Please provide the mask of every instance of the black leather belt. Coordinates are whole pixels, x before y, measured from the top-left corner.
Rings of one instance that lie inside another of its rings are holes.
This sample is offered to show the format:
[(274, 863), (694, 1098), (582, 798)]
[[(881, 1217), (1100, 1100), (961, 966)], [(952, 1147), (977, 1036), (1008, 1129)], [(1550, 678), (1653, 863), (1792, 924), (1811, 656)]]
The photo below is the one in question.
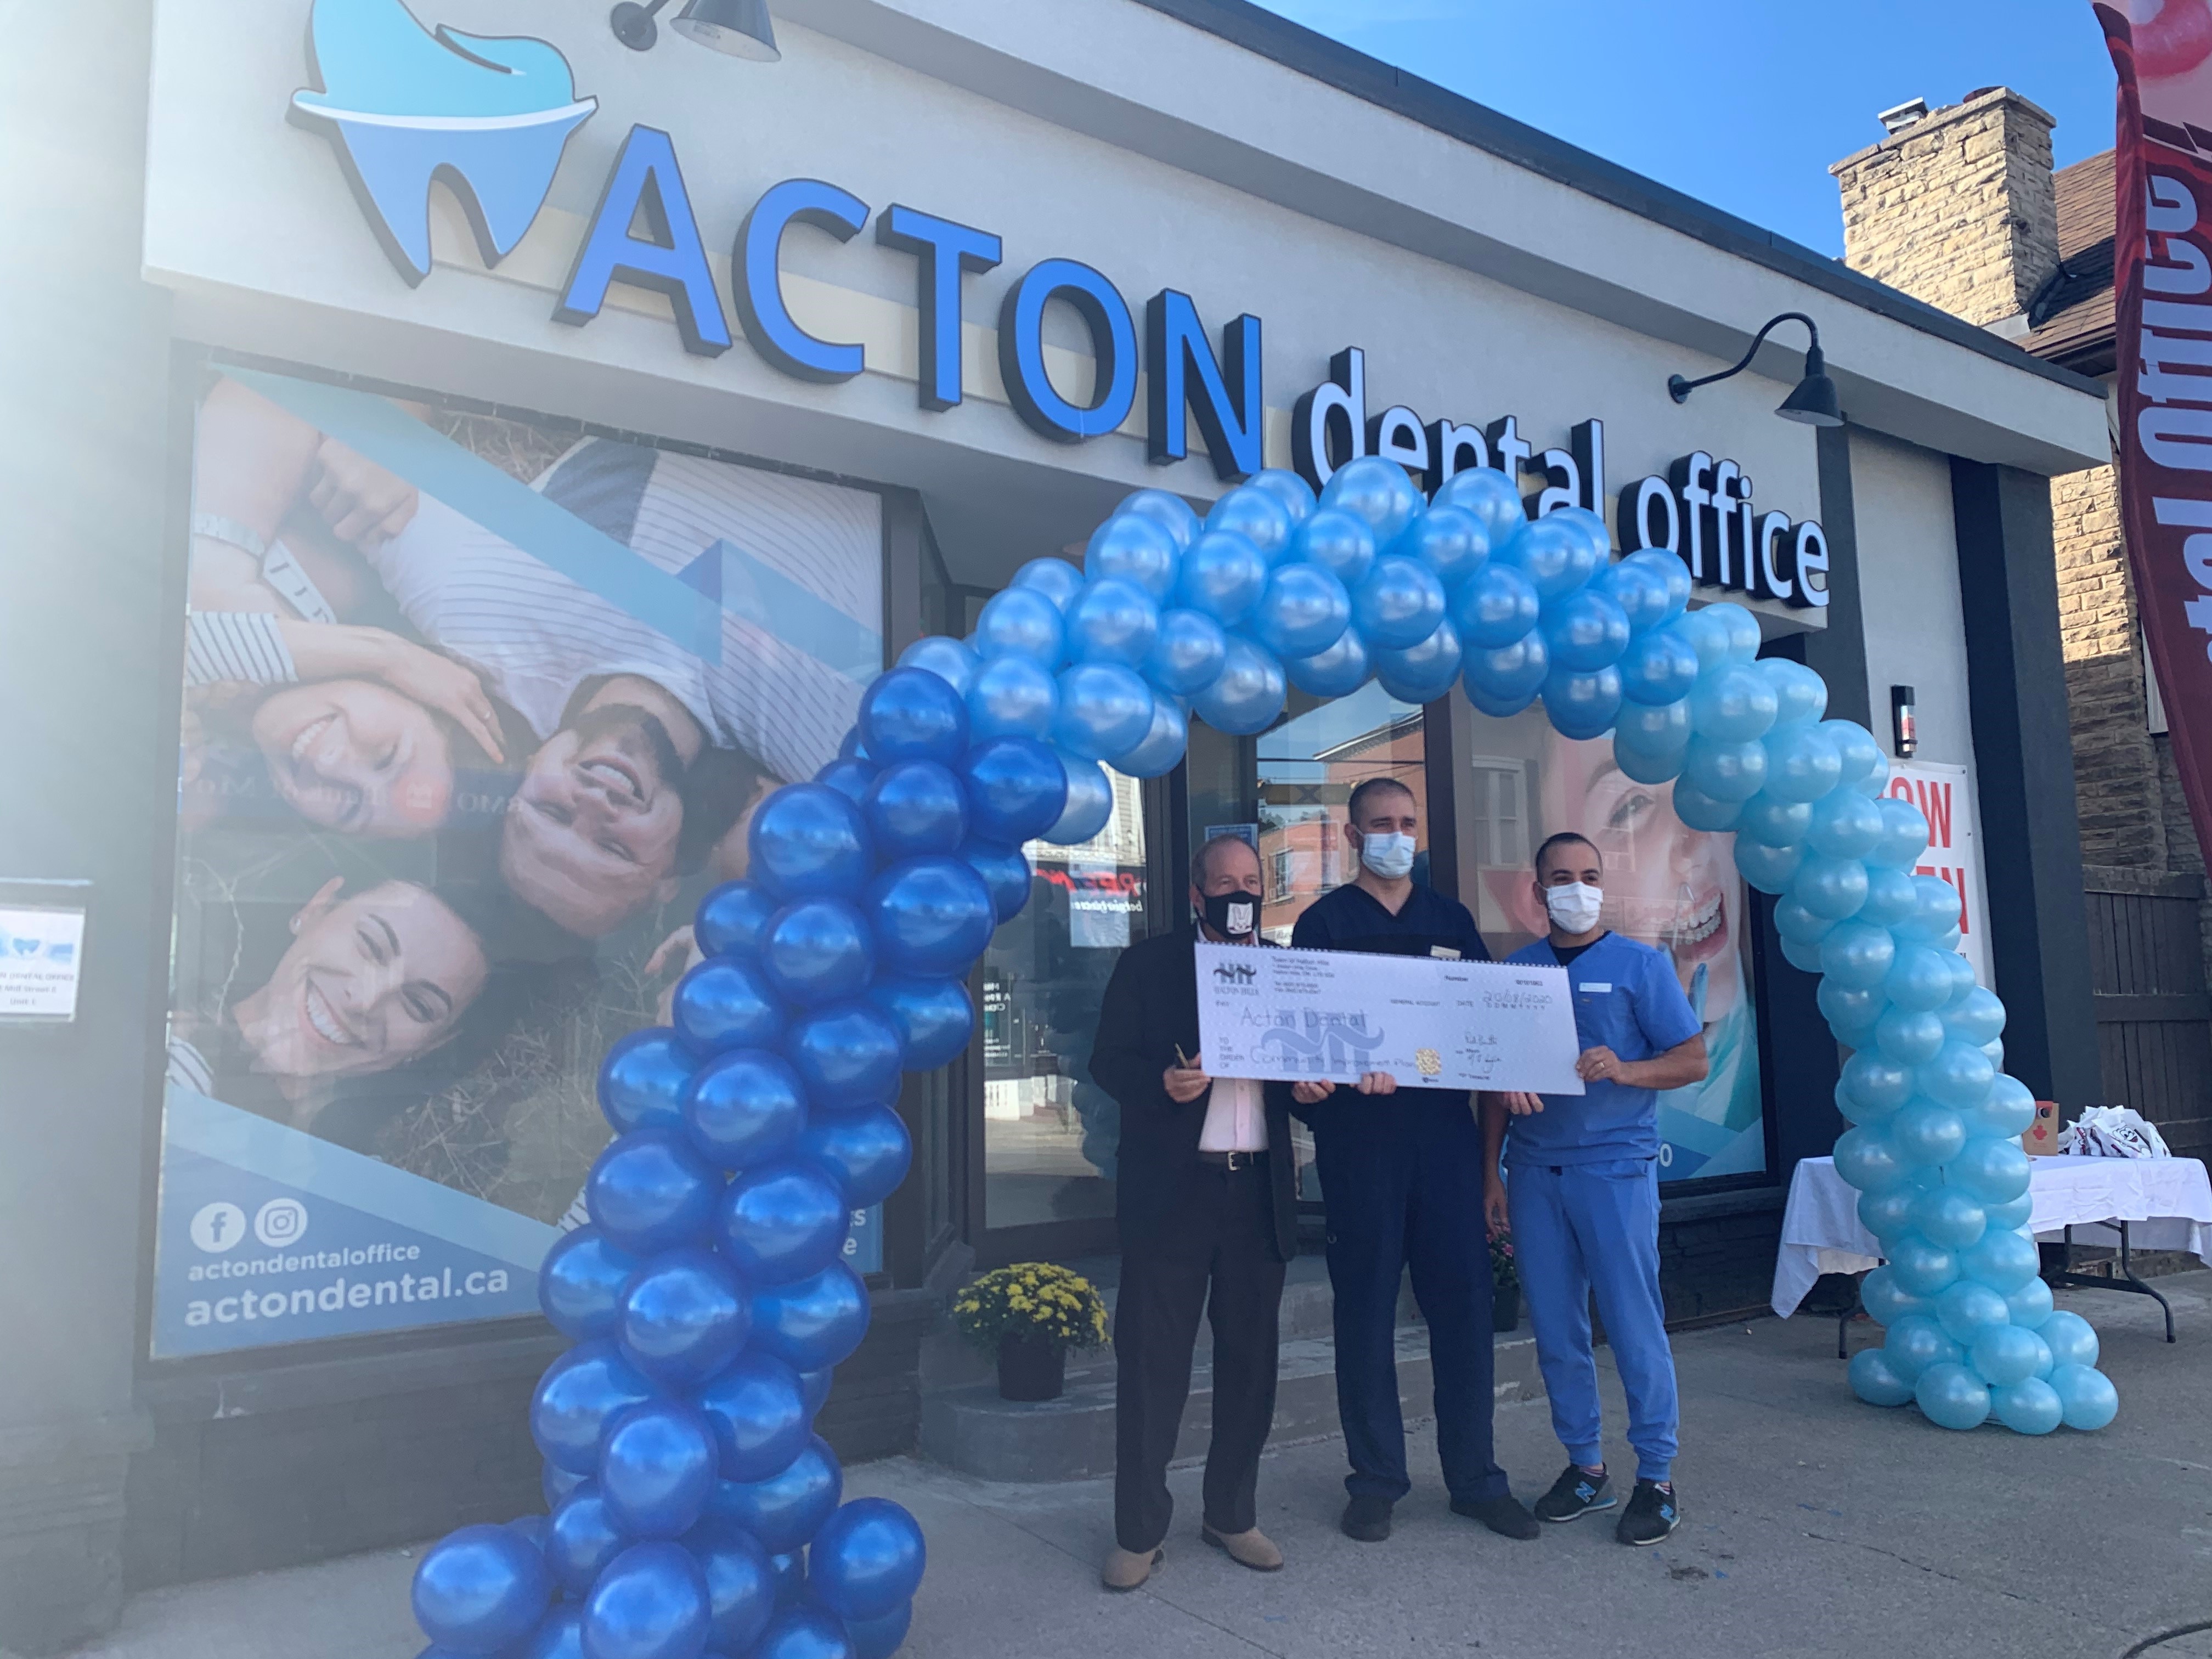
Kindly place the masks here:
[(1199, 1151), (1196, 1155), (1200, 1162), (1206, 1166), (1234, 1172), (1265, 1164), (1268, 1155), (1265, 1150), (1254, 1152), (1223, 1152)]

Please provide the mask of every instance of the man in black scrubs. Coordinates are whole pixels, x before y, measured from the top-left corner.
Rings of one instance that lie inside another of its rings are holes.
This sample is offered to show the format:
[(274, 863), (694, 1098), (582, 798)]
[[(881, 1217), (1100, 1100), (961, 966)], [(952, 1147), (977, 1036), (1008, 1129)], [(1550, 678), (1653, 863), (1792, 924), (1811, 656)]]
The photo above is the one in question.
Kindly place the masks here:
[(1123, 1268), (1114, 1324), (1117, 1366), (1116, 1542), (1101, 1576), (1109, 1590), (1139, 1588), (1158, 1563), (1173, 1509), (1166, 1478), (1188, 1397), (1199, 1316), (1206, 1311), (1213, 1334), (1212, 1435), (1203, 1483), (1202, 1538), (1247, 1568), (1272, 1572), (1284, 1558), (1255, 1524), (1258, 1466), (1271, 1426), (1277, 1379), (1279, 1310), (1287, 1263), (1297, 1249), (1294, 1163), (1285, 1101), (1270, 1100), (1256, 1080), (1209, 1078), (1200, 1048), (1194, 945), (1199, 941), (1255, 947), (1262, 888), (1260, 857), (1248, 841), (1228, 836), (1208, 842), (1192, 860), (1191, 900), (1200, 918), (1194, 927), (1149, 939), (1123, 951), (1103, 996), (1091, 1075), (1122, 1108), (1116, 1194)]
[[(1311, 1126), (1328, 1219), (1328, 1259), (1334, 1292), (1337, 1395), (1351, 1466), (1342, 1531), (1362, 1542), (1388, 1538), (1394, 1504), (1410, 1490), (1395, 1358), (1395, 1312), (1402, 1270), (1410, 1267), (1413, 1288), (1430, 1330), (1439, 1453), (1452, 1509), (1511, 1539), (1534, 1539), (1540, 1531), (1533, 1516), (1511, 1497), (1492, 1449), (1493, 1370), (1491, 1271), (1483, 1212), (1483, 1137), (1467, 1091), (1399, 1088), (1388, 1074), (1371, 1073), (1345, 1091), (1327, 1081), (1268, 1085), (1271, 1098), (1284, 1101)], [(1420, 820), (1413, 792), (1394, 779), (1374, 776), (1357, 786), (1348, 805), (1347, 847), (1361, 863), (1356, 881), (1322, 896), (1297, 921), (1291, 942), (1297, 948), (1488, 961), (1489, 956), (1467, 908), (1410, 879)]]

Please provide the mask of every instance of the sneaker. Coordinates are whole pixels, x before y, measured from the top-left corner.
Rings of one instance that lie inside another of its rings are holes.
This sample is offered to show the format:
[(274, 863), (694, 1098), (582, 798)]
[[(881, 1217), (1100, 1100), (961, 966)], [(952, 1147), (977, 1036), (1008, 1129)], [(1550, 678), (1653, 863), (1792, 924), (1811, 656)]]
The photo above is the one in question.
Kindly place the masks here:
[(1346, 1535), (1357, 1540), (1367, 1542), (1383, 1541), (1390, 1536), (1393, 1500), (1374, 1496), (1353, 1496), (1348, 1500), (1340, 1522), (1340, 1528)]
[(1680, 1526), (1681, 1511), (1679, 1501), (1673, 1491), (1664, 1491), (1654, 1481), (1639, 1479), (1616, 1528), (1616, 1538), (1622, 1543), (1636, 1547), (1648, 1547), (1661, 1542)]
[(1541, 1528), (1528, 1510), (1509, 1494), (1482, 1500), (1453, 1500), (1449, 1506), (1455, 1514), (1477, 1520), (1493, 1532), (1508, 1538), (1523, 1541), (1538, 1538)]
[(1604, 1471), (1593, 1475), (1570, 1462), (1546, 1494), (1534, 1505), (1534, 1512), (1539, 1520), (1548, 1522), (1569, 1522), (1588, 1513), (1613, 1508), (1619, 1501)]

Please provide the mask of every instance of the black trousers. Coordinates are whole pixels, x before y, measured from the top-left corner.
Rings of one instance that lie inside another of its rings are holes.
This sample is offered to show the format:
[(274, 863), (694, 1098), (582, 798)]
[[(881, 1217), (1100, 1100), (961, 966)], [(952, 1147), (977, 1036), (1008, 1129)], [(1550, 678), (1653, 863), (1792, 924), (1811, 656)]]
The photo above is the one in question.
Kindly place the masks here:
[(1117, 1365), (1115, 1528), (1121, 1547), (1147, 1553), (1165, 1538), (1174, 1508), (1166, 1481), (1189, 1390), (1194, 1350), (1201, 1309), (1208, 1314), (1213, 1338), (1213, 1425), (1203, 1486), (1205, 1524), (1228, 1534), (1255, 1527), (1258, 1463), (1270, 1431), (1275, 1397), (1279, 1308), (1286, 1265), (1274, 1255), (1270, 1176), (1263, 1164), (1232, 1171), (1206, 1168), (1194, 1190), (1201, 1196), (1180, 1217), (1172, 1237), (1125, 1246), (1115, 1330)]

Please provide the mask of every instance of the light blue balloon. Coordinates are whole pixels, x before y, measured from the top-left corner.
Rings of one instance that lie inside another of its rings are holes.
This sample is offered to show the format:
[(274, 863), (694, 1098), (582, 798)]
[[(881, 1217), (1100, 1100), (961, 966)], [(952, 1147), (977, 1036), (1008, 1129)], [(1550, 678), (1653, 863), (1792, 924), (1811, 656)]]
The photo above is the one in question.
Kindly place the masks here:
[(2018, 1137), (2033, 1126), (2036, 1105), (2032, 1091), (2016, 1079), (2001, 1073), (1994, 1077), (1989, 1091), (1980, 1101), (1962, 1110), (1962, 1116), (1968, 1125), (1970, 1135), (1985, 1135), (2002, 1139)]
[(1914, 1398), (1913, 1386), (1896, 1371), (1883, 1349), (1869, 1348), (1853, 1355), (1847, 1370), (1847, 1382), (1856, 1396), (1869, 1404), (1887, 1407), (1900, 1407)]
[(1685, 701), (1696, 681), (1697, 659), (1693, 647), (1670, 627), (1661, 627), (1633, 638), (1619, 661), (1626, 698), (1648, 706), (1667, 706)]
[(1957, 929), (1961, 914), (1961, 902), (1957, 890), (1937, 876), (1916, 875), (1911, 878), (1916, 893), (1916, 913), (1898, 926), (1899, 935), (1924, 942), (1937, 942)]
[[(1461, 672), (1464, 654), (1456, 631), (1446, 619), (1421, 643), (1404, 650), (1377, 650), (1371, 653), (1375, 676), (1389, 696), (1407, 703), (1425, 704), (1446, 695)], [(1348, 629), (1340, 638), (1356, 638), (1355, 630)]]
[(1910, 876), (1902, 872), (1881, 866), (1869, 866), (1868, 870), (1868, 896), (1858, 915), (1872, 923), (1893, 929), (1917, 912), (1917, 898)]
[(1133, 583), (1121, 578), (1099, 578), (1091, 581), (1070, 602), (1065, 612), (1068, 650), (1080, 662), (1112, 662), (1133, 668), (1140, 666), (1149, 655), (1158, 634), (1159, 611), (1149, 594)]
[(1518, 568), (1493, 561), (1485, 564), (1452, 593), (1449, 613), (1466, 647), (1491, 650), (1510, 646), (1538, 627), (1541, 605), (1534, 586)]
[(1104, 828), (1114, 811), (1114, 793), (1104, 771), (1096, 761), (1063, 750), (1058, 754), (1068, 780), (1066, 805), (1057, 822), (1041, 838), (1055, 845), (1071, 845), (1091, 840)]
[[(1825, 975), (1816, 993), (1816, 1004), (1839, 1040), (1856, 1048), (1863, 1047), (1887, 1007), (1879, 990), (1850, 987)], [(1825, 940), (1820, 949), (1825, 953)]]
[(1379, 544), (1386, 545), (1397, 538), (1425, 508), (1426, 504), (1401, 465), (1376, 455), (1353, 459), (1334, 471), (1321, 494), (1320, 503), (1322, 507), (1338, 507), (1353, 514), (1367, 523)]
[(1747, 665), (1757, 659), (1762, 639), (1757, 619), (1741, 605), (1729, 601), (1705, 606), (1703, 614), (1723, 625), (1726, 631), (1727, 651), (1729, 660)]
[(1619, 672), (1609, 666), (1593, 672), (1568, 672), (1555, 662), (1547, 676), (1541, 693), (1547, 714), (1559, 733), (1571, 739), (1595, 738), (1610, 728), (1623, 702)]
[(1227, 636), (1219, 624), (1201, 612), (1186, 609), (1172, 609), (1162, 612), (1154, 645), (1144, 665), (1145, 677), (1161, 692), (1176, 696), (1193, 696), (1214, 683), (1226, 664)]
[(1741, 801), (1719, 799), (1696, 787), (1686, 776), (1676, 781), (1673, 787), (1672, 805), (1678, 820), (1689, 828), (1713, 834), (1734, 830), (1741, 810)]
[(1018, 570), (1009, 586), (1032, 589), (1046, 595), (1064, 612), (1070, 602), (1081, 589), (1085, 580), (1083, 572), (1069, 561), (1057, 556), (1044, 556), (1029, 561)]
[(1521, 639), (1503, 647), (1467, 650), (1462, 683), (1471, 703), (1480, 712), (1499, 719), (1518, 713), (1534, 701), (1549, 671), (1548, 653), (1540, 630), (1533, 629)]
[(1854, 920), (1842, 921), (1825, 937), (1820, 945), (1823, 973), (1833, 982), (1850, 988), (1873, 989), (1881, 988), (1894, 959), (1895, 942), (1888, 932)]
[(2037, 1437), (2053, 1431), (2063, 1419), (2063, 1403), (2049, 1382), (2032, 1376), (2023, 1382), (1992, 1389), (1992, 1408), (1998, 1420), (2019, 1433)]
[[(1942, 1010), (1948, 1030), (1960, 1040), (1978, 1045), (1996, 1039), (2003, 1030), (2006, 1015), (2002, 1003), (1995, 994), (1969, 980), (1963, 993), (1955, 992)], [(1964, 961), (1954, 952), (1938, 952), (1929, 947), (1949, 979), (1951, 963)]]
[[(1157, 601), (1164, 601), (1172, 591), (1176, 578), (1180, 550), (1192, 538), (1178, 538), (1160, 517), (1150, 513), (1121, 510), (1099, 526), (1089, 538), (1082, 566), (1088, 578), (1116, 577), (1135, 582)], [(1166, 497), (1187, 514), (1190, 510), (1176, 498)], [(1158, 496), (1164, 492), (1139, 492)]]
[(1825, 681), (1815, 671), (1784, 657), (1758, 659), (1750, 665), (1765, 678), (1776, 694), (1778, 707), (1775, 725), (1782, 726), (1820, 720), (1826, 710), (1828, 694)]
[(1915, 1210), (1925, 1193), (1906, 1182), (1880, 1191), (1862, 1193), (1855, 1207), (1861, 1224), (1879, 1241), (1886, 1245), (1916, 1230)]
[(1867, 888), (1865, 866), (1856, 860), (1834, 859), (1809, 854), (1793, 882), (1790, 894), (1808, 910), (1838, 922), (1855, 916), (1863, 903)]
[(1378, 551), (1373, 532), (1364, 520), (1337, 508), (1322, 507), (1297, 526), (1279, 562), (1302, 562), (1316, 565), (1335, 575), (1349, 591), (1356, 587), (1370, 571)]
[(1065, 641), (1064, 621), (1060, 608), (1048, 595), (1032, 588), (1018, 587), (1005, 589), (987, 602), (978, 617), (975, 639), (977, 653), (987, 661), (1010, 655), (1028, 658), (1051, 670), (1063, 661)]
[(1365, 684), (1375, 673), (1371, 657), (1355, 629), (1347, 628), (1330, 647), (1321, 652), (1285, 661), (1284, 667), (1291, 685), (1317, 698), (1332, 699), (1346, 696)]
[(2017, 1141), (1978, 1137), (1969, 1139), (1947, 1170), (1947, 1179), (1975, 1194), (1987, 1206), (2007, 1203), (2027, 1192), (2032, 1175), (2031, 1160)]
[(1820, 729), (1836, 745), (1841, 763), (1840, 785), (1871, 797), (1880, 794), (1889, 779), (1887, 762), (1872, 735), (1863, 726), (1845, 720), (1826, 720), (1820, 722)]
[(1970, 1344), (1970, 1358), (1975, 1370), (1987, 1382), (1998, 1387), (2011, 1387), (2036, 1377), (2040, 1369), (2050, 1364), (2049, 1350), (2037, 1334), (2005, 1322), (1978, 1333)]
[(1547, 608), (1541, 620), (1555, 668), (1577, 673), (1593, 673), (1617, 664), (1629, 647), (1630, 633), (1626, 615), (1609, 596), (1588, 585), (1560, 599)]
[(1463, 508), (1435, 506), (1415, 519), (1390, 546), (1390, 552), (1425, 564), (1435, 573), (1449, 593), (1478, 571), (1489, 559), (1490, 535), (1480, 520)]
[(1230, 637), (1224, 667), (1218, 678), (1193, 697), (1192, 711), (1216, 730), (1234, 736), (1254, 735), (1268, 727), (1281, 712), (1287, 696), (1287, 682), (1281, 663), (1261, 645), (1241, 636)]
[(1711, 606), (1698, 611), (1685, 612), (1673, 625), (1698, 653), (1700, 674), (1719, 672), (1735, 660), (1731, 654), (1732, 631), (1723, 619), (1714, 616)]
[(1914, 1227), (1932, 1242), (1947, 1248), (1964, 1250), (1978, 1243), (1986, 1230), (1985, 1208), (1971, 1195), (1955, 1188), (1942, 1186), (1911, 1195), (1911, 1220)]
[(1681, 615), (1691, 587), (1687, 569), (1678, 556), (1662, 550), (1649, 549), (1632, 553), (1619, 562), (1600, 571), (1591, 583), (1611, 596), (1628, 617), (1632, 636), (1639, 638)]
[[(1894, 1186), (1904, 1179), (1908, 1168), (1899, 1158), (1887, 1134), (1879, 1129), (1854, 1127), (1838, 1138), (1832, 1152), (1838, 1173), (1850, 1184), (1862, 1191), (1881, 1191)], [(1905, 1282), (1900, 1276), (1899, 1282), (1917, 1294), (1933, 1294)]]
[(981, 666), (977, 654), (962, 641), (941, 635), (932, 635), (914, 641), (899, 655), (898, 666), (919, 667), (937, 674), (964, 698)]
[(1669, 781), (1680, 773), (1691, 733), (1686, 702), (1655, 706), (1625, 701), (1614, 720), (1614, 759), (1626, 775), (1640, 783), (1655, 785)]
[(1948, 1039), (1935, 1055), (1917, 1069), (1917, 1082), (1920, 1092), (1949, 1108), (1962, 1109), (1978, 1104), (1986, 1096), (1995, 1078), (1992, 1065), (1978, 1047)]
[(1910, 871), (1928, 845), (1928, 828), (1925, 817), (1911, 802), (1893, 797), (1882, 797), (1875, 804), (1884, 821), (1882, 832), (1875, 848), (1868, 856), (1869, 863), (1883, 867)]
[(1698, 726), (1693, 693), (1692, 715), (1693, 732), (1686, 757), (1683, 776), (1698, 791), (1714, 799), (1740, 803), (1757, 794), (1766, 781), (1767, 759), (1765, 747), (1757, 741), (1732, 741), (1708, 737)]
[(1419, 643), (1431, 634), (1444, 617), (1445, 596), (1440, 581), (1425, 566), (1396, 556), (1381, 556), (1352, 595), (1352, 619), (1370, 648), (1403, 649)]
[(1180, 496), (1162, 489), (1147, 488), (1133, 492), (1116, 505), (1114, 518), (1136, 517), (1149, 520), (1166, 532), (1172, 547), (1178, 551), (1188, 545), (1201, 530), (1201, 521), (1194, 509)]
[(1907, 941), (1899, 945), (1883, 987), (1890, 1000), (1898, 1006), (1917, 1011), (1940, 1009), (1950, 998), (1950, 977), (1941, 955), (1929, 947)]
[(1854, 1054), (1842, 1067), (1838, 1087), (1847, 1092), (1858, 1109), (1856, 1121), (1865, 1121), (1887, 1117), (1899, 1109), (1911, 1099), (1913, 1091), (1912, 1072), (1889, 1061), (1876, 1054), (1862, 1052)]
[(1806, 838), (1814, 851), (1835, 858), (1863, 860), (1879, 841), (1882, 828), (1881, 816), (1872, 800), (1840, 787), (1832, 789), (1813, 803)]
[(1059, 676), (1059, 706), (1050, 739), (1060, 750), (1091, 760), (1110, 760), (1141, 742), (1152, 729), (1153, 696), (1143, 678), (1133, 670), (1115, 663), (1077, 663)]
[(1906, 1292), (1898, 1286), (1886, 1265), (1871, 1270), (1861, 1282), (1861, 1302), (1868, 1315), (1884, 1327), (1893, 1326), (1899, 1319), (1913, 1315), (1932, 1318), (1932, 1304), (1926, 1299)]
[(2067, 1310), (2052, 1312), (2037, 1329), (2052, 1355), (2054, 1366), (2077, 1366), (2087, 1368), (2094, 1367), (2100, 1357), (2100, 1343), (2094, 1328), (2081, 1316)]
[(1316, 494), (1297, 473), (1286, 470), (1270, 468), (1254, 474), (1247, 482), (1249, 487), (1265, 490), (1274, 496), (1288, 513), (1295, 527), (1315, 511), (1317, 504)]
[[(1773, 847), (1744, 835), (1740, 819), (1734, 847), (1734, 859), (1737, 870), (1753, 888), (1776, 896), (1784, 892), (1806, 854), (1801, 846)], [(1816, 971), (1820, 957), (1817, 947), (1813, 950), (1808, 971)]]
[(1774, 724), (1777, 708), (1775, 692), (1764, 676), (1747, 665), (1733, 664), (1699, 676), (1690, 692), (1690, 710), (1693, 727), (1698, 736), (1717, 744), (1741, 744), (1761, 738)]
[(1352, 601), (1342, 583), (1327, 570), (1311, 563), (1289, 562), (1269, 573), (1252, 617), (1251, 632), (1271, 651), (1282, 657), (1304, 656), (1327, 648), (1344, 633), (1352, 618)]
[(1129, 777), (1143, 779), (1162, 776), (1173, 770), (1187, 750), (1188, 724), (1182, 710), (1172, 698), (1155, 697), (1151, 729), (1142, 741), (1115, 759), (1114, 767)]
[(1603, 556), (1593, 544), (1593, 538), (1583, 527), (1555, 513), (1526, 526), (1501, 545), (1493, 544), (1492, 558), (1522, 571), (1546, 601), (1557, 599), (1581, 586), (1598, 571)]
[(1816, 945), (1840, 920), (1809, 910), (1793, 896), (1785, 896), (1777, 904), (1773, 916), (1778, 930), (1784, 939)]
[(2078, 1431), (2093, 1431), (2108, 1425), (2117, 1415), (2119, 1402), (2116, 1390), (2106, 1376), (2086, 1364), (2056, 1364), (2048, 1382), (2061, 1404), (2063, 1424)]
[(1992, 1407), (1989, 1389), (1963, 1364), (1948, 1363), (1930, 1367), (1921, 1373), (1915, 1384), (1915, 1397), (1924, 1416), (1938, 1425), (1956, 1431), (1972, 1430), (1987, 1419)]
[[(2038, 1333), (2054, 1309), (2051, 1287), (2039, 1278), (2033, 1278), (2006, 1297), (2012, 1323)], [(2025, 1194), (2007, 1204), (1984, 1206), (1991, 1226), (2014, 1228), (2026, 1224), (2032, 1212), (2033, 1197)], [(2047, 1376), (2047, 1369), (2038, 1375)]]
[(1963, 1358), (1963, 1351), (1945, 1332), (1931, 1314), (1906, 1315), (1888, 1325), (1881, 1351), (1899, 1375), (1915, 1382), (1925, 1370), (1937, 1364), (1958, 1364)]
[(1820, 726), (1802, 723), (1770, 731), (1765, 740), (1768, 760), (1768, 788), (1779, 798), (1795, 801), (1815, 802), (1835, 789), (1840, 776), (1841, 764), (1833, 742)]
[(1437, 490), (1431, 504), (1433, 507), (1455, 507), (1468, 511), (1485, 526), (1494, 557), (1497, 549), (1528, 523), (1525, 506), (1514, 483), (1500, 471), (1486, 467), (1464, 471), (1453, 475)]
[(1271, 564), (1283, 556), (1297, 521), (1282, 497), (1273, 489), (1249, 483), (1230, 489), (1213, 504), (1204, 521), (1207, 532), (1224, 531), (1242, 536), (1252, 544)]
[(1268, 562), (1261, 550), (1250, 539), (1231, 530), (1209, 530), (1197, 538), (1182, 557), (1172, 604), (1208, 616), (1225, 628), (1237, 626), (1249, 616), (1267, 583)]
[(2010, 1328), (2008, 1314), (2002, 1295), (1988, 1285), (1964, 1276), (1935, 1297), (1935, 1311), (1947, 1334), (1968, 1349), (1986, 1332)]
[(2040, 1263), (2039, 1249), (2030, 1238), (2015, 1231), (1992, 1228), (1962, 1258), (1962, 1272), (2008, 1297), (2037, 1277)]
[[(1803, 972), (1817, 975), (1821, 971), (1819, 945), (1804, 944), (1785, 938), (1780, 941), (1781, 953), (1790, 964)], [(1785, 849), (1802, 858), (1802, 849)], [(1739, 852), (1741, 846), (1758, 844), (1739, 842)]]

